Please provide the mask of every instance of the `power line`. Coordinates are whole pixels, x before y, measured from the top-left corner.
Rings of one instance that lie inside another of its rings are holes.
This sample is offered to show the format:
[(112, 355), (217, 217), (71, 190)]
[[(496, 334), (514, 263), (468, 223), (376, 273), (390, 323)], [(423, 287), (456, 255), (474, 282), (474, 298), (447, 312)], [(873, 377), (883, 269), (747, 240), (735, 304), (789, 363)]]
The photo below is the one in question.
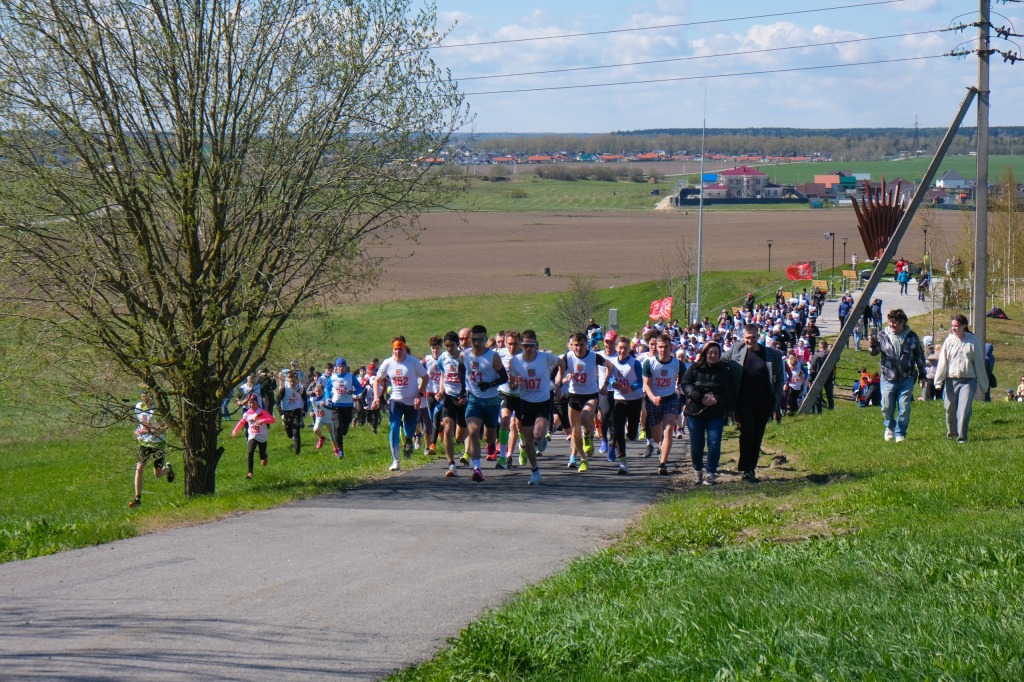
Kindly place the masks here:
[(462, 93), (468, 96), (564, 90), (668, 82), (760, 75), (815, 70), (916, 61), (941, 58), (950, 54), (911, 57), (838, 64), (811, 66), (709, 75), (688, 76), (603, 83), (540, 87)]
[(936, 29), (930, 30), (881, 36), (850, 39), (800, 45), (769, 48), (705, 55), (697, 55), (644, 61), (605, 65), (587, 66), (493, 75), (473, 76), (454, 79), (460, 82), (478, 80), (550, 74), (646, 65), (733, 56), (747, 55), (808, 48), (846, 44), (912, 36), (942, 32), (948, 29)]
[(821, 12), (899, 3), (907, 0), (874, 0), (876, 1), (847, 5), (755, 15), (681, 23), (642, 27), (617, 29), (550, 36), (542, 36), (467, 43), (448, 44), (435, 46), (431, 49), (442, 49), (526, 42), (622, 33), (714, 24), (746, 20), (798, 15)]

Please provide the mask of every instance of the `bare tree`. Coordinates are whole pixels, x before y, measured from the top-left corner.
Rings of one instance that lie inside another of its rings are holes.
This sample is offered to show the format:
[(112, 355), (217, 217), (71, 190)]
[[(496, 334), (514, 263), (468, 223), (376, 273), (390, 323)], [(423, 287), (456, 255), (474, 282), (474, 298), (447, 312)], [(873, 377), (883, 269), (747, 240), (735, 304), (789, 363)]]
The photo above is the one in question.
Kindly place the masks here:
[(569, 285), (566, 291), (558, 295), (549, 314), (549, 322), (556, 330), (565, 336), (586, 330), (590, 319), (596, 314), (599, 304), (594, 278), (578, 274), (572, 274), (569, 279)]
[(673, 249), (665, 251), (662, 255), (662, 273), (665, 295), (673, 298), (673, 306), (675, 310), (682, 310), (682, 316), (689, 322), (689, 313), (691, 303), (695, 302), (695, 284), (697, 269), (697, 248), (695, 239), (684, 237), (677, 241)]
[(312, 298), (360, 291), (377, 276), (380, 261), (366, 256), (366, 246), (385, 241), (394, 230), (414, 231), (417, 212), (449, 201), (460, 185), (416, 161), (445, 146), (450, 133), (468, 119), (458, 88), (429, 59), (428, 49), (439, 41), (433, 6), (415, 11), (410, 0), (197, 0), (60, 0), (42, 3), (0, 0), (0, 224), (10, 293), (22, 314), (50, 325), (54, 332), (101, 350), (118, 368), (152, 390), (159, 415), (182, 442), (186, 496), (213, 492), (218, 459), (219, 405), (224, 396), (263, 360), (286, 319)]

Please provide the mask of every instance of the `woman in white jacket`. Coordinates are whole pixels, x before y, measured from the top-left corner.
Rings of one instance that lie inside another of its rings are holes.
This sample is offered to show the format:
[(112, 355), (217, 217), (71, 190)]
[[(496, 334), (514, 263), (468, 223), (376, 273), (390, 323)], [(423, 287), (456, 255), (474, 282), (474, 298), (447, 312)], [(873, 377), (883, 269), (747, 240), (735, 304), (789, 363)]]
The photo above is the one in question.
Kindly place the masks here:
[(989, 383), (984, 360), (984, 350), (982, 342), (969, 331), (967, 318), (959, 313), (951, 319), (950, 334), (940, 348), (934, 381), (936, 388), (943, 391), (946, 416), (947, 438), (951, 440), (955, 438), (960, 443), (966, 443), (968, 438), (968, 428), (974, 396), (977, 390), (988, 391)]

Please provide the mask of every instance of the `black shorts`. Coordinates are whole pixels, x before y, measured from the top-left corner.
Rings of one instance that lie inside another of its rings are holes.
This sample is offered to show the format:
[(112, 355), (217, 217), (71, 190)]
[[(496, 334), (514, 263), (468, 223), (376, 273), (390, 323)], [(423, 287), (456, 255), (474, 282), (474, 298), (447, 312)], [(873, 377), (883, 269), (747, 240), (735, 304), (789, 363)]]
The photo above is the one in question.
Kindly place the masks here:
[(503, 393), (499, 393), (502, 399), (501, 406), (502, 411), (506, 409), (513, 413), (516, 419), (520, 419), (522, 415), (522, 401), (520, 396), (514, 396)]
[(598, 393), (582, 394), (574, 394), (570, 393), (569, 398), (569, 408), (576, 411), (582, 411), (584, 407), (588, 402), (593, 401), (596, 403), (599, 395)]
[(144, 465), (152, 458), (153, 460), (153, 466), (156, 468), (162, 468), (164, 465), (164, 458), (163, 451), (165, 446), (164, 443), (156, 443), (152, 444), (144, 443), (140, 445), (137, 462)]
[(517, 417), (522, 427), (531, 427), (535, 424), (537, 419), (544, 419), (550, 421), (550, 417), (552, 409), (552, 402), (550, 399), (546, 401), (536, 403), (525, 401), (520, 401), (521, 407), (521, 413), (517, 413)]
[(455, 397), (445, 393), (442, 410), (442, 419), (454, 419), (458, 427), (466, 428), (466, 404), (459, 405)]

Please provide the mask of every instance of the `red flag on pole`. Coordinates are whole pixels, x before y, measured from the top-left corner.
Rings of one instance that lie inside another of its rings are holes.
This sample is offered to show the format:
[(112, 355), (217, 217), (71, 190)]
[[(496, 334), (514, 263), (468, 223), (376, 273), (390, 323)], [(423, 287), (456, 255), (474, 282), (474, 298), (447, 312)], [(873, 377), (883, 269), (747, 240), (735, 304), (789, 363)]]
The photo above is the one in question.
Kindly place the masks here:
[(798, 263), (786, 268), (786, 274), (788, 279), (793, 280), (809, 280), (813, 279), (812, 270), (809, 263)]
[(661, 300), (652, 301), (649, 316), (652, 320), (667, 320), (671, 318), (673, 298), (669, 297)]

